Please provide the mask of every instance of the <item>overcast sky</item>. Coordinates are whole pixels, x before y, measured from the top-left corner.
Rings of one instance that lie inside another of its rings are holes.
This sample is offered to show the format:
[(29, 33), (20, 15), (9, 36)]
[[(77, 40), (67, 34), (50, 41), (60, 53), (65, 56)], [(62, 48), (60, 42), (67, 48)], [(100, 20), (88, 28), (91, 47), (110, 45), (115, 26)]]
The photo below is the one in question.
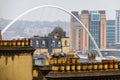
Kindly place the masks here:
[[(0, 18), (11, 19), (13, 19), (19, 15), (27, 10), (37, 6), (46, 5), (54, 5), (62, 7), (70, 11), (78, 11), (80, 12), (82, 10), (106, 10), (107, 15), (107, 19), (115, 19), (115, 10), (116, 10), (120, 9), (120, 0), (0, 0)], [(69, 21), (69, 16), (65, 13), (62, 12), (58, 10), (52, 9), (40, 9), (42, 10), (37, 10), (27, 15), (20, 19), (35, 20), (48, 20), (53, 21), (58, 20)]]

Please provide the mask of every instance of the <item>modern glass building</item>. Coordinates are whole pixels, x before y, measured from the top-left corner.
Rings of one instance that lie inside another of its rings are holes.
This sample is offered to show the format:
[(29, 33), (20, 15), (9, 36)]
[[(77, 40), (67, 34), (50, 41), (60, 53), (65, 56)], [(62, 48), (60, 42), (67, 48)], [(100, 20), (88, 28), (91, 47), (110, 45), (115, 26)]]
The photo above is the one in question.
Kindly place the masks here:
[[(84, 11), (83, 9), (81, 16), (81, 20), (85, 25), (86, 26), (93, 37), (97, 44), (100, 49), (105, 49), (106, 47), (106, 15), (104, 10), (96, 11), (88, 11), (88, 15), (85, 15), (87, 14), (83, 12), (87, 12), (87, 11)], [(87, 35), (85, 34), (82, 35), (86, 37), (84, 40), (84, 43), (83, 44), (87, 44), (87, 47), (86, 45), (83, 47), (83, 51), (85, 49), (89, 49), (90, 50), (95, 49), (95, 46), (92, 41), (89, 37), (88, 35), (87, 37), (88, 33)]]
[(113, 45), (115, 44), (115, 20), (107, 20), (106, 29), (106, 40), (107, 44), (106, 42), (107, 49), (108, 48)]
[[(97, 11), (90, 11), (89, 17), (90, 15), (89, 20), (89, 30), (92, 35), (94, 38), (99, 48), (100, 46), (100, 38), (99, 40), (100, 34), (100, 13)], [(91, 40), (90, 38), (89, 40), (89, 48), (91, 49), (95, 49), (95, 47), (92, 41)]]
[(116, 44), (120, 44), (120, 10), (116, 10)]
[[(86, 27), (94, 38), (97, 44), (100, 49), (106, 49), (106, 14), (104, 10), (96, 11), (94, 11), (82, 10), (79, 18), (80, 18), (81, 21)], [(76, 50), (88, 50), (95, 49), (95, 47), (92, 41), (88, 35), (88, 34), (82, 27), (78, 28), (74, 28), (75, 30), (74, 32), (72, 27), (76, 27), (73, 25), (77, 22), (73, 22), (71, 19), (71, 29), (70, 27), (71, 31), (71, 36), (72, 35), (75, 37), (70, 36), (72, 37), (70, 38), (73, 39), (73, 41), (76, 41), (74, 44), (71, 39), (71, 43), (77, 46), (75, 47), (73, 45), (71, 45)], [(74, 35), (72, 34), (75, 33)]]

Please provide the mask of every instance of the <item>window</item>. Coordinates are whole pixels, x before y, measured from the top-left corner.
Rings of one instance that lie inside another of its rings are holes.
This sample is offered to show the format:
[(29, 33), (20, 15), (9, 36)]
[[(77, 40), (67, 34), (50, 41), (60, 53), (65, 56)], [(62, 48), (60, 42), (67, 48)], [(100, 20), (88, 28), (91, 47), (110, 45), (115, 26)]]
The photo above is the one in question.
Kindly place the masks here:
[(40, 60), (36, 59), (35, 58), (34, 65), (45, 65), (44, 59), (38, 59)]
[(61, 42), (59, 40), (58, 45), (58, 47), (61, 47)]
[(42, 47), (45, 47), (45, 40), (43, 40), (42, 43)]
[(39, 42), (40, 41), (36, 40), (36, 47), (39, 47)]
[(67, 45), (67, 41), (66, 39), (64, 44), (65, 44), (66, 47)]
[(31, 39), (30, 44), (32, 47), (33, 45), (33, 41)]
[(55, 47), (55, 40), (53, 40), (52, 43), (52, 47)]
[(92, 13), (91, 16), (91, 21), (100, 21), (100, 14), (96, 13)]

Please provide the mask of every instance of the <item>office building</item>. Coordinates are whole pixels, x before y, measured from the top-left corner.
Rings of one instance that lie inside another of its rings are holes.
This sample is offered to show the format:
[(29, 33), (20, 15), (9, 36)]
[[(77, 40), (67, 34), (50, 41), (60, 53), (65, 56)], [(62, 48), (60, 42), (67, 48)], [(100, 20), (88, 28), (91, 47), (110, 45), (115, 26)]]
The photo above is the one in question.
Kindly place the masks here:
[(120, 44), (120, 10), (116, 10), (116, 44)]
[[(82, 10), (80, 15), (79, 16), (81, 17), (79, 17), (81, 21), (86, 27), (94, 38), (97, 44), (100, 49), (105, 49), (106, 47), (106, 15), (104, 10), (96, 11), (94, 11)], [(75, 36), (70, 38), (73, 38), (74, 41), (77, 41), (75, 42), (71, 41), (71, 44), (78, 45), (78, 47), (75, 47), (72, 45), (71, 46), (75, 48), (73, 48), (71, 49), (78, 50), (84, 50), (95, 49), (95, 47), (93, 43), (89, 37), (87, 32), (83, 29), (81, 24), (80, 24), (76, 21), (75, 23), (74, 21), (70, 23), (73, 25), (71, 26), (70, 30), (71, 28), (71, 35), (73, 35)], [(74, 32), (72, 27), (75, 27), (75, 29)], [(75, 25), (75, 24), (79, 24), (80, 25)], [(76, 26), (78, 27), (80, 28), (76, 28)], [(75, 34), (72, 33), (76, 32), (75, 33)]]
[(108, 48), (113, 45), (115, 45), (115, 20), (107, 20), (106, 29), (106, 40), (107, 44), (106, 42), (106, 47)]

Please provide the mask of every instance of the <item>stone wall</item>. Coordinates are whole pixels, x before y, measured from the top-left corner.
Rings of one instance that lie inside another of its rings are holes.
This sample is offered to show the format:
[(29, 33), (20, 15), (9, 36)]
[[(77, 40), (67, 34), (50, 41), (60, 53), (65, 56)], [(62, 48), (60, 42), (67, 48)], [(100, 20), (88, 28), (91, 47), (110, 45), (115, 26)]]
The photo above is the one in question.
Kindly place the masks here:
[[(12, 49), (14, 48), (7, 50), (7, 47), (6, 49), (5, 47), (6, 50), (2, 50), (2, 48), (0, 48), (0, 80), (31, 80), (33, 79), (32, 74), (33, 63), (32, 58), (33, 50), (31, 50), (27, 49), (27, 47), (23, 49), (23, 48), (21, 49), (17, 47), (17, 51), (16, 48)], [(19, 49), (21, 50), (18, 50)]]

